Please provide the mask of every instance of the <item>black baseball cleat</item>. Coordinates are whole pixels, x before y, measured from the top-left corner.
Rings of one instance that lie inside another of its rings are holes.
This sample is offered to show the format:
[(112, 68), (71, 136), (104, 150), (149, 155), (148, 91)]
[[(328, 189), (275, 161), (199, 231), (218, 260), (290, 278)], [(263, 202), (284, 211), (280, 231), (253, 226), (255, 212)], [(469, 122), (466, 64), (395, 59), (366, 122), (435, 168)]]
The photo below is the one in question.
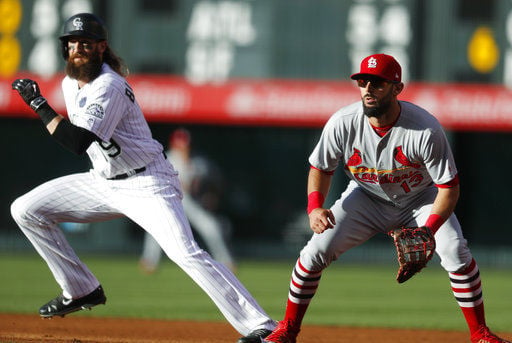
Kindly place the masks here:
[(76, 299), (71, 299), (65, 298), (62, 294), (41, 307), (39, 311), (40, 316), (44, 318), (50, 318), (54, 316), (59, 316), (63, 317), (67, 314), (81, 310), (88, 309), (90, 310), (93, 306), (106, 303), (106, 297), (101, 286), (100, 286), (94, 290), (94, 291), (83, 297)]
[(263, 329), (258, 329), (253, 331), (246, 336), (240, 338), (237, 342), (238, 343), (259, 343), (263, 342), (263, 339), (273, 332), (271, 330)]

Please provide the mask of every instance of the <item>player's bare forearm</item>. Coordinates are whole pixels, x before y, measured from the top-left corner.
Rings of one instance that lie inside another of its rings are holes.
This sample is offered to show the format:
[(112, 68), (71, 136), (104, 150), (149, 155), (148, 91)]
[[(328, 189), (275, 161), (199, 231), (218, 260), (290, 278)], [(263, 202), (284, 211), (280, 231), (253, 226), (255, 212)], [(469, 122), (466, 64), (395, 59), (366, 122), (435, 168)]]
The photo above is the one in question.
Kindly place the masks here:
[(308, 178), (307, 192), (309, 194), (315, 191), (318, 191), (324, 195), (324, 197), (327, 197), (330, 187), (331, 183), (332, 175), (326, 173), (314, 168), (310, 168)]
[(58, 115), (49, 122), (46, 126), (47, 129), (50, 134), (53, 134), (58, 125), (61, 121), (63, 118), (62, 116)]
[(460, 190), (459, 185), (453, 187), (447, 188), (438, 188), (438, 193), (433, 204), (431, 212), (432, 214), (436, 214), (440, 216), (446, 220), (454, 211), (459, 198)]
[[(333, 228), (335, 223), (335, 218), (330, 209), (326, 209), (322, 207), (314, 208), (309, 214), (310, 228), (316, 233), (321, 233), (328, 229)], [(307, 189), (308, 195), (314, 192), (320, 192), (324, 198), (328, 195), (331, 183), (332, 175), (326, 173), (312, 167), (309, 172)]]

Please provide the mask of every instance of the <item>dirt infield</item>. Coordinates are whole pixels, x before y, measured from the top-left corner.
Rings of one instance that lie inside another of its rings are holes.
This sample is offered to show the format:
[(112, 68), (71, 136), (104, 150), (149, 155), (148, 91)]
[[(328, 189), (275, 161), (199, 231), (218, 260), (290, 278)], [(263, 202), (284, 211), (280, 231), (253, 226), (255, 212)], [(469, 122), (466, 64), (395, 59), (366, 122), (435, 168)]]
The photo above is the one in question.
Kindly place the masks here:
[[(64, 318), (42, 319), (35, 315), (24, 315), (0, 314), (0, 343), (130, 343), (235, 343), (239, 335), (226, 323), (214, 323), (156, 320), (101, 318), (70, 316)], [(355, 342), (359, 343), (374, 342), (384, 343), (391, 342), (396, 343), (400, 342), (407, 343), (415, 342), (430, 343), (449, 343), (468, 342), (467, 334), (463, 332), (364, 328), (324, 327), (305, 325), (302, 330), (300, 337), (300, 342), (323, 343), (346, 342)]]

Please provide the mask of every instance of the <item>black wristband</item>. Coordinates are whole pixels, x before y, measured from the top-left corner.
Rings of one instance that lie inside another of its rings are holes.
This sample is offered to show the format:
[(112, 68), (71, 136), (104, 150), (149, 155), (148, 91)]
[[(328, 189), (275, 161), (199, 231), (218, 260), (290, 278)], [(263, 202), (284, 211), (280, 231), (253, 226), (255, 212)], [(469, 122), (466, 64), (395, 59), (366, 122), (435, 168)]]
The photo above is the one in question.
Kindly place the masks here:
[(44, 96), (39, 96), (30, 101), (32, 102), (30, 102), (29, 106), (33, 109), (31, 110), (37, 111), (43, 104), (47, 102), (46, 98), (42, 97)]
[[(42, 121), (45, 126), (53, 120), (54, 118), (58, 116), (58, 115), (53, 109), (47, 102), (45, 98), (41, 97), (33, 100), (30, 105), (33, 110), (39, 115)], [(45, 100), (38, 103), (35, 101), (41, 98)]]

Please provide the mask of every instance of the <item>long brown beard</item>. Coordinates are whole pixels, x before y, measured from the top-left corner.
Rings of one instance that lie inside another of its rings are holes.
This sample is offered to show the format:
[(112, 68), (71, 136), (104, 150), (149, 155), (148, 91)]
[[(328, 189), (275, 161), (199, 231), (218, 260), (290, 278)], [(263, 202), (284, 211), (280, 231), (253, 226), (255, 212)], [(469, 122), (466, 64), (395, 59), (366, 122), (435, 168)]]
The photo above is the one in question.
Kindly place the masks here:
[(69, 77), (77, 80), (81, 80), (89, 82), (93, 80), (98, 77), (101, 71), (102, 65), (102, 61), (98, 52), (90, 54), (88, 62), (80, 65), (74, 65), (73, 58), (69, 57), (65, 68), (66, 73)]

